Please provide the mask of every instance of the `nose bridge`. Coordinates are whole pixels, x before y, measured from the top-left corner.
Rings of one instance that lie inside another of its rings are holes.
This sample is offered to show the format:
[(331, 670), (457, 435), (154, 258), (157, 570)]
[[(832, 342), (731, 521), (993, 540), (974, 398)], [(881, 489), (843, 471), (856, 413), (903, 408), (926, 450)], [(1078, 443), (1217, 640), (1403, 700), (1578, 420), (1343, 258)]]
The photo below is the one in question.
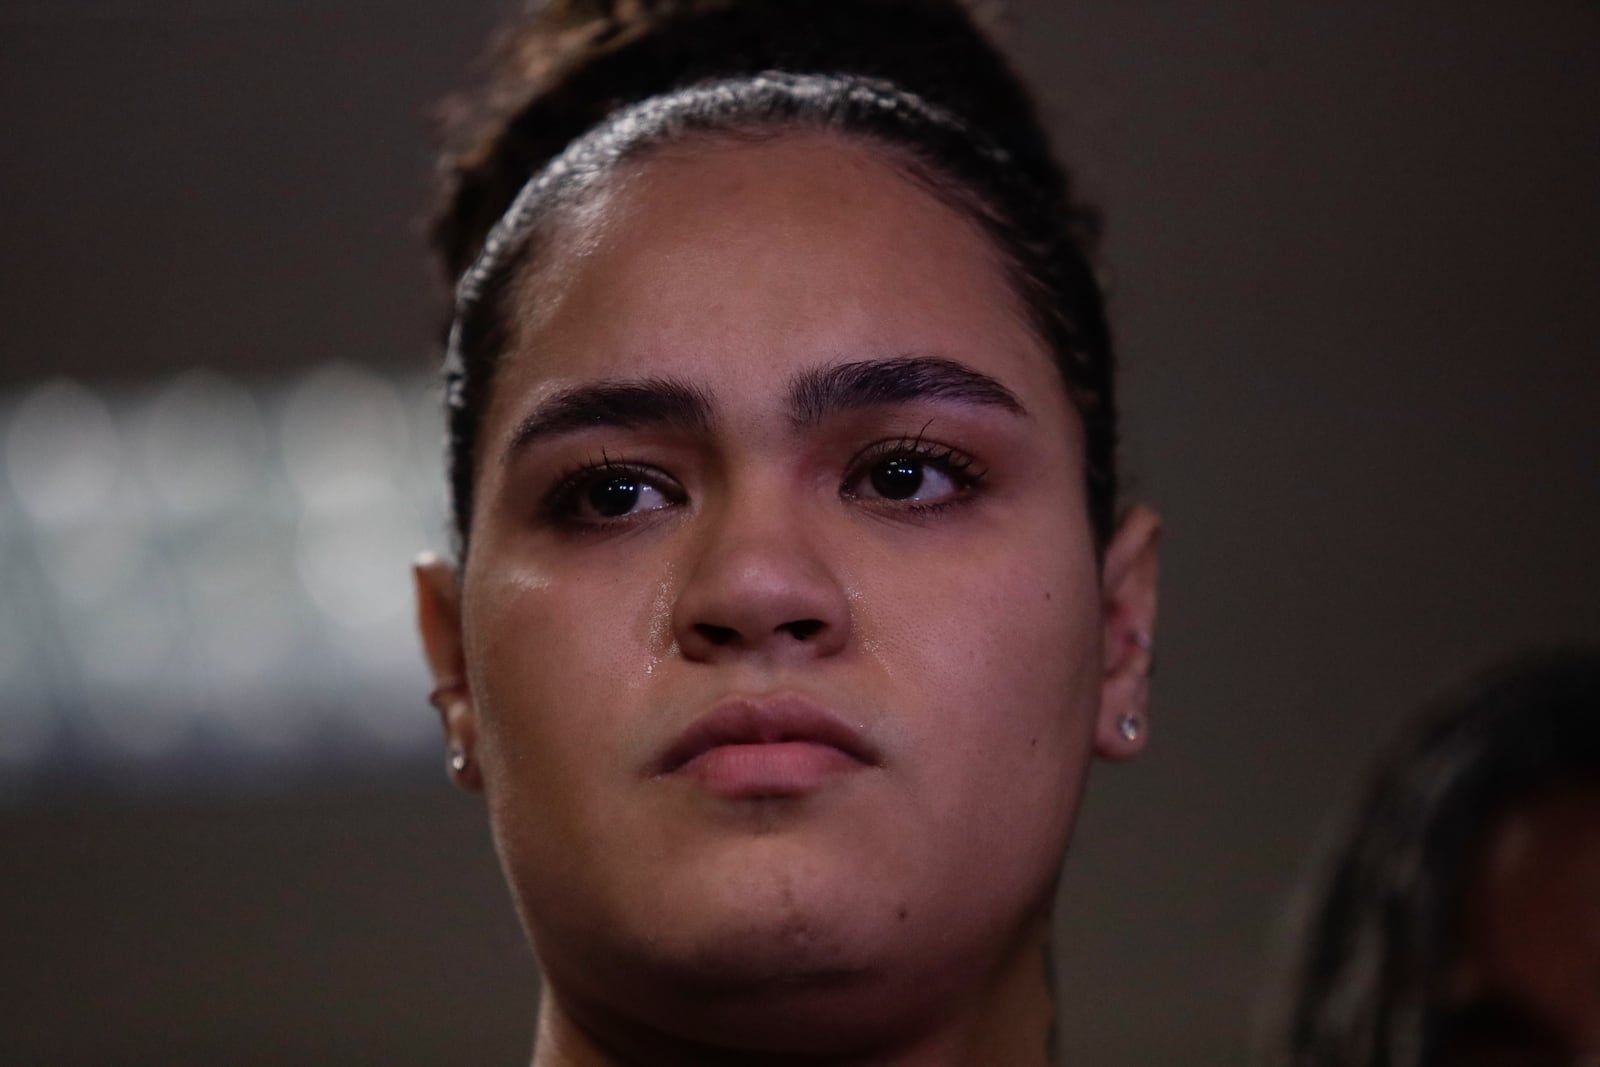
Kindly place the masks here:
[(694, 557), (685, 571), (674, 613), (674, 631), (681, 648), (690, 658), (710, 658), (754, 652), (805, 656), (831, 653), (842, 647), (849, 631), (849, 605), (815, 503), (777, 480), (749, 480), (732, 487), (700, 515)]

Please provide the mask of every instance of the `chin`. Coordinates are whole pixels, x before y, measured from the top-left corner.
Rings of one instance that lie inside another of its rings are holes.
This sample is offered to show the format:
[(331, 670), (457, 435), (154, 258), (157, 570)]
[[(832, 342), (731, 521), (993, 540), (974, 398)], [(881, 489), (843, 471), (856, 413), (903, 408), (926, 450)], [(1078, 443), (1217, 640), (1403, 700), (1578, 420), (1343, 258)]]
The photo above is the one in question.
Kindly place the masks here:
[[(764, 924), (733, 926), (695, 941), (676, 937), (669, 945), (655, 945), (646, 960), (635, 959), (625, 970), (631, 989), (621, 990), (616, 983), (593, 991), (598, 1008), (625, 1011), (635, 1023), (693, 1046), (797, 1055), (864, 1055), (906, 1043), (925, 1030), (957, 996), (930, 978), (964, 971), (908, 967), (905, 949), (847, 940), (848, 931), (792, 913)], [(561, 988), (552, 974), (550, 988)]]
[(818, 854), (791, 841), (768, 839), (730, 850), (713, 862), (659, 882), (653, 943), (666, 948), (689, 970), (701, 974), (709, 984), (721, 979), (730, 984), (805, 984), (810, 979), (839, 981), (849, 975), (872, 973), (887, 959), (905, 955), (907, 936), (903, 882), (883, 879), (846, 855)]
[(950, 975), (971, 974), (974, 967), (952, 965), (950, 932), (914, 919), (915, 908), (858, 865), (770, 843), (659, 879), (648, 907), (629, 906), (610, 923), (609, 967), (596, 967), (595, 942), (579, 937), (586, 950), (566, 967), (553, 955), (543, 961), (550, 987), (603, 1013), (611, 1005), (628, 1005), (633, 1021), (689, 1042), (815, 1054), (887, 1047), (921, 1029), (957, 992), (940, 986)]

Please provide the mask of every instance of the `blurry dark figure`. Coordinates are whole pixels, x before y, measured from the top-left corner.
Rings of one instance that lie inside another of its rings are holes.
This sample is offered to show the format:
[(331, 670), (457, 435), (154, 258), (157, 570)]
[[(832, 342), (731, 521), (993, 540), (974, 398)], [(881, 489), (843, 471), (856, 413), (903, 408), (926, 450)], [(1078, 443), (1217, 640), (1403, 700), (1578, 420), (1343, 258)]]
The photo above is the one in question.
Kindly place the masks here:
[(1510, 662), (1435, 705), (1406, 732), (1385, 762), (1334, 862), (1330, 878), (1309, 915), (1279, 1060), (1299, 1067), (1573, 1067), (1600, 1064), (1600, 648), (1546, 651)]

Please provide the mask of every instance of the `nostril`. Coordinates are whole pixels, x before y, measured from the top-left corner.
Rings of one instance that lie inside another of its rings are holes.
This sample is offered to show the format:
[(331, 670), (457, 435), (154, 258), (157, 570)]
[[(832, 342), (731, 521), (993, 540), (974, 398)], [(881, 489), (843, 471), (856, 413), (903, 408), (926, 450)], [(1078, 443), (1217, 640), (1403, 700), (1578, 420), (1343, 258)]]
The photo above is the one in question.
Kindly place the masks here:
[(824, 624), (820, 619), (803, 619), (781, 624), (777, 629), (788, 633), (798, 640), (804, 641), (816, 635), (823, 628)]
[(739, 635), (737, 629), (706, 623), (695, 624), (694, 630), (704, 639), (714, 646), (725, 646), (736, 641)]

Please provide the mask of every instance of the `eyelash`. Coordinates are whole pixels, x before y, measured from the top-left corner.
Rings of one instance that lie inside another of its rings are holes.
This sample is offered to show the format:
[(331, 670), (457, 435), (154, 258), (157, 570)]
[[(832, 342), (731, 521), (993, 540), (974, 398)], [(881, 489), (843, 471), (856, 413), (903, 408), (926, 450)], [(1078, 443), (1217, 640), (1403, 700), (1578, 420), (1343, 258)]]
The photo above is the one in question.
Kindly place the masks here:
[(841, 496), (862, 500), (850, 489), (867, 477), (874, 466), (895, 460), (911, 460), (934, 467), (948, 477), (959, 493), (948, 499), (927, 503), (884, 502), (883, 506), (892, 510), (926, 514), (936, 512), (965, 502), (988, 474), (987, 468), (979, 468), (975, 457), (956, 448), (925, 440), (921, 431), (915, 435), (877, 442), (861, 450), (851, 461), (840, 489)]
[(624, 459), (614, 459), (603, 452), (601, 462), (586, 462), (570, 468), (562, 474), (542, 500), (539, 509), (542, 519), (549, 524), (574, 532), (598, 531), (626, 523), (628, 516), (598, 522), (582, 518), (577, 515), (580, 494), (605, 478), (632, 476), (651, 487), (675, 504), (682, 504), (687, 497), (680, 484), (658, 468)]
[[(966, 502), (988, 474), (988, 469), (978, 467), (975, 457), (958, 449), (924, 439), (920, 432), (874, 443), (858, 451), (848, 465), (838, 493), (842, 498), (859, 500), (890, 511), (930, 514)], [(603, 452), (601, 462), (585, 462), (567, 469), (543, 497), (538, 510), (544, 522), (574, 532), (596, 532), (625, 524), (637, 516), (626, 515), (598, 521), (579, 517), (580, 495), (602, 479), (632, 476), (655, 490), (676, 506), (688, 498), (681, 485), (658, 467), (610, 457)], [(874, 467), (894, 460), (907, 460), (934, 467), (956, 487), (956, 495), (929, 503), (906, 502), (861, 496), (854, 488), (869, 476)]]

